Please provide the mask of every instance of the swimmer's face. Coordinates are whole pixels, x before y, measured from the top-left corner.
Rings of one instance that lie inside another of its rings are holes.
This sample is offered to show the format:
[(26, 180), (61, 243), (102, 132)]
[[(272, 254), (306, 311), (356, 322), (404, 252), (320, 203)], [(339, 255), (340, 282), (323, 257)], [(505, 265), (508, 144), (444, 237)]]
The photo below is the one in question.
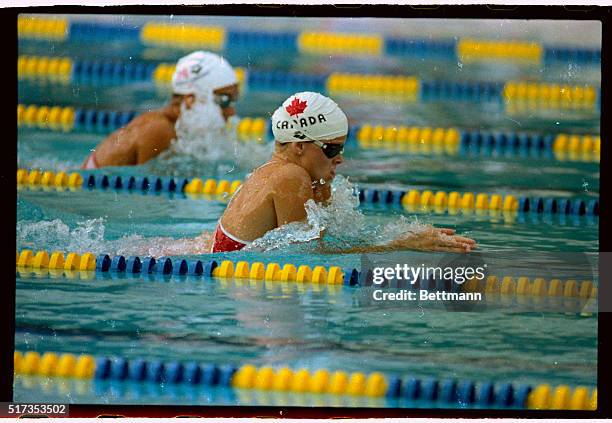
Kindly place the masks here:
[(235, 84), (212, 91), (215, 96), (215, 100), (221, 108), (223, 117), (225, 121), (236, 114), (235, 107), (234, 105), (238, 98), (239, 93), (238, 84)]
[[(311, 142), (299, 143), (302, 144), (302, 165), (309, 173), (313, 181), (318, 181), (322, 179), (329, 183), (336, 175), (336, 167), (343, 162), (343, 155), (339, 154), (332, 158), (328, 158), (325, 154), (322, 148)], [(322, 142), (326, 144), (332, 144), (343, 145), (346, 141), (346, 136), (342, 136), (334, 139), (323, 141)]]

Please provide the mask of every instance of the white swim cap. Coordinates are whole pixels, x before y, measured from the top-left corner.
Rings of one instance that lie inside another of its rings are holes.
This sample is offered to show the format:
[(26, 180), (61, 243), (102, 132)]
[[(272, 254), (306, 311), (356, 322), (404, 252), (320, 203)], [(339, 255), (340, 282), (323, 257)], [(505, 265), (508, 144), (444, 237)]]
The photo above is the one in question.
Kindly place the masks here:
[(334, 101), (318, 93), (312, 92), (300, 92), (289, 97), (272, 115), (272, 130), (276, 141), (282, 143), (312, 140), (322, 141), (337, 138), (348, 134), (348, 122), (345, 114)]
[(177, 63), (175, 71), (172, 78), (172, 87), (174, 93), (183, 95), (192, 94), (203, 96), (207, 96), (214, 90), (238, 83), (234, 69), (224, 58), (213, 53), (202, 51), (196, 51), (179, 59)]

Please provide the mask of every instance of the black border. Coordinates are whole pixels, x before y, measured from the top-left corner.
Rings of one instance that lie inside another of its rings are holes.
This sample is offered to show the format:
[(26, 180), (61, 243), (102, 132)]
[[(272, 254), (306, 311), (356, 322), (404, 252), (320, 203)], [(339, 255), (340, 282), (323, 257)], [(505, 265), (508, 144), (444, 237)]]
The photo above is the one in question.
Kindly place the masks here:
[[(13, 265), (6, 259), (12, 256), (12, 248), (16, 249), (16, 238), (14, 244), (11, 237), (16, 234), (16, 173), (17, 169), (16, 150), (17, 133), (15, 108), (17, 101), (17, 71), (14, 60), (12, 65), (0, 66), (5, 84), (3, 88), (4, 95), (0, 104), (2, 108), (1, 116), (4, 139), (4, 154), (0, 154), (2, 165), (0, 172), (0, 186), (2, 198), (15, 200), (1, 209), (3, 228), (2, 254), (0, 258), (0, 266), (5, 276), (0, 279), (0, 288), (2, 292), (0, 299), (1, 304), (0, 309), (0, 382), (0, 401), (9, 401), (12, 397), (14, 337), (15, 315), (15, 286), (13, 274), (10, 270)], [(11, 40), (5, 43), (4, 56), (9, 57), (17, 57), (17, 21), (13, 14), (0, 13), (0, 30), (4, 39)]]
[[(286, 5), (230, 5), (178, 6), (48, 6), (26, 8), (8, 8), (0, 11), (0, 29), (4, 40), (2, 52), (4, 57), (17, 57), (17, 13), (83, 14), (184, 15), (227, 15), (250, 16), (438, 18), (461, 19), (539, 19), (598, 20), (602, 22), (602, 86), (601, 117), (609, 116), (612, 109), (610, 94), (611, 80), (612, 8), (588, 5), (545, 6), (485, 5)], [(612, 320), (608, 311), (598, 314), (598, 411), (481, 410), (435, 409), (344, 408), (175, 406), (70, 405), (70, 417), (94, 417), (100, 415), (140, 417), (173, 417), (177, 416), (306, 418), (357, 417), (500, 417), (549, 418), (595, 418), (610, 417), (610, 360), (608, 336)], [(1, 157), (0, 186), (4, 198), (14, 198), (15, 202), (2, 210), (5, 239), (1, 264), (6, 276), (0, 280), (2, 308), (0, 354), (0, 401), (12, 401), (15, 306), (15, 287), (11, 265), (6, 259), (13, 256), (8, 246), (12, 245), (16, 229), (16, 151), (17, 130), (16, 125), (17, 79), (15, 62), (9, 60), (1, 66), (4, 81), (2, 105), (2, 128), (5, 138)], [(612, 252), (612, 231), (609, 196), (610, 190), (611, 163), (608, 137), (610, 133), (611, 120), (601, 119), (601, 138), (605, 139), (600, 162), (600, 210), (599, 233), (600, 251)], [(612, 277), (600, 274), (600, 296), (612, 297)]]

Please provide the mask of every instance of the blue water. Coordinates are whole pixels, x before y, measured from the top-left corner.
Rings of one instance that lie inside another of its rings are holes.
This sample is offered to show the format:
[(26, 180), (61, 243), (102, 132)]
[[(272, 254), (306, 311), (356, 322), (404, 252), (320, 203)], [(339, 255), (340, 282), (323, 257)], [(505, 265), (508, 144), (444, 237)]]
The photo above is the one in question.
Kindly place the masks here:
[[(536, 384), (540, 383), (596, 386), (597, 356), (597, 314), (530, 308), (488, 297), (484, 308), (471, 311), (450, 311), (445, 306), (377, 303), (372, 300), (372, 288), (338, 287), (193, 278), (130, 277), (77, 274), (56, 277), (19, 271), (16, 275), (16, 350), (54, 351), (139, 358), (241, 365), (247, 363), (282, 367), (373, 372), (413, 377)], [(213, 228), (226, 205), (221, 201), (195, 200), (176, 195), (81, 190), (74, 192), (22, 188), (17, 195), (17, 248), (146, 256), (173, 239), (192, 238)], [(340, 173), (363, 188), (452, 190), (534, 196), (598, 198), (600, 164), (512, 157), (435, 156), (362, 149), (349, 145)], [(477, 240), (482, 252), (503, 254), (506, 258), (497, 270), (508, 275), (537, 277), (552, 262), (528, 258), (538, 252), (597, 252), (599, 218), (524, 215), (509, 219), (487, 213), (412, 213), (400, 207), (364, 206), (365, 226), (373, 232), (403, 218), (453, 229)], [(14, 383), (16, 401), (93, 403), (138, 403), (443, 407), (449, 404), (409, 403), (387, 400), (284, 394), (90, 381), (82, 382), (19, 376)], [(356, 98), (339, 99), (352, 124), (365, 122), (524, 131), (599, 133), (599, 113), (560, 111), (510, 117), (498, 104), (456, 103), (374, 103)], [(548, 68), (463, 64), (462, 68), (439, 59), (420, 61), (394, 58), (326, 60), (317, 57), (255, 56), (241, 50), (227, 54), (233, 64), (258, 69), (279, 69), (304, 72), (348, 71), (416, 74), (447, 79), (502, 80), (521, 77), (573, 82), (597, 82), (600, 75), (591, 69), (580, 69), (568, 75), (562, 65)], [(59, 86), (19, 82), (19, 102), (117, 110), (144, 110), (162, 105), (166, 97), (150, 83), (119, 87)], [(74, 170), (105, 135), (20, 129), (18, 133), (18, 166), (58, 170)], [(124, 175), (163, 175), (241, 179), (256, 166), (246, 146), (241, 167), (230, 165), (233, 159), (184, 163), (173, 167), (159, 160), (140, 167), (104, 169), (105, 173)], [(182, 257), (223, 259), (348, 267), (360, 267), (359, 254), (322, 255), (311, 245), (286, 247), (266, 253), (248, 252)], [(144, 49), (124, 41), (101, 46), (96, 55), (125, 61), (128, 53), (136, 59), (175, 60), (181, 54), (173, 49)], [(248, 90), (238, 104), (239, 115), (266, 117), (290, 93)], [(92, 58), (92, 52), (79, 44), (20, 41), (20, 53)], [(544, 277), (568, 279), (572, 266), (560, 264)], [(423, 253), (412, 252), (405, 255), (418, 264)], [(526, 257), (522, 264), (508, 258)]]

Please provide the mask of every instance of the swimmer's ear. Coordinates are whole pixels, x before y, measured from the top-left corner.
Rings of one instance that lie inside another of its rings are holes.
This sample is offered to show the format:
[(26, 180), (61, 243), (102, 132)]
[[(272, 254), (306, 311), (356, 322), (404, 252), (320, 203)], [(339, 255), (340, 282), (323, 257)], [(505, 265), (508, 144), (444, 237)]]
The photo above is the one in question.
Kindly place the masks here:
[(183, 100), (187, 109), (191, 109), (195, 101), (195, 96), (192, 94), (188, 94), (184, 96)]
[(295, 142), (297, 143), (292, 143), (294, 147), (295, 151), (294, 149), (295, 152), (298, 156), (303, 154), (304, 148), (304, 143), (302, 142)]

